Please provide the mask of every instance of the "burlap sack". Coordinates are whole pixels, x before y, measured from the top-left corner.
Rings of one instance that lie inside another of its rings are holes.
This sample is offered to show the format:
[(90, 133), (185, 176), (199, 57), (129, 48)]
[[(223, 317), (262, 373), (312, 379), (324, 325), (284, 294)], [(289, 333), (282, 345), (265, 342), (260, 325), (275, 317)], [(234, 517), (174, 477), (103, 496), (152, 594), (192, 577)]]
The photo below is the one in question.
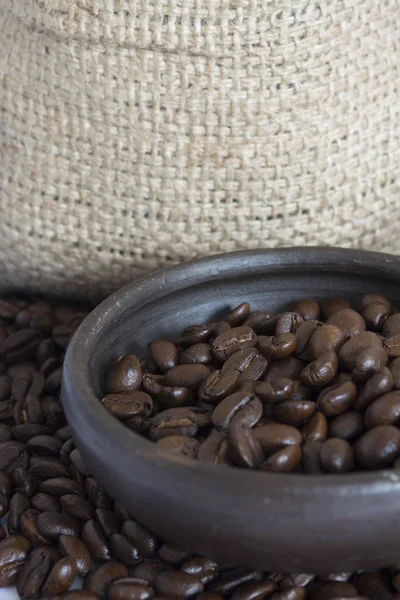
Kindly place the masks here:
[(30, 285), (45, 291), (66, 290), (102, 295), (147, 271), (195, 256), (241, 248), (301, 244), (334, 244), (400, 252), (400, 198), (399, 194), (400, 140), (399, 0), (0, 0), (0, 209), (1, 259), (7, 272), (4, 284)]

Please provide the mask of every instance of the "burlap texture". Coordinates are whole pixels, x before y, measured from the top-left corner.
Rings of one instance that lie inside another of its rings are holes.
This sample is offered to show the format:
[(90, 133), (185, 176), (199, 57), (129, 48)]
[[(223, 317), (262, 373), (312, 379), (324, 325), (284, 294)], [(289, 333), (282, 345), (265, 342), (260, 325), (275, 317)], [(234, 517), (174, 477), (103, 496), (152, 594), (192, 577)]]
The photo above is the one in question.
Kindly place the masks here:
[(45, 292), (68, 289), (94, 295), (103, 294), (148, 271), (192, 257), (242, 248), (287, 245), (332, 244), (400, 252), (400, 105), (399, 0), (0, 0), (0, 235), (5, 284), (35, 287)]

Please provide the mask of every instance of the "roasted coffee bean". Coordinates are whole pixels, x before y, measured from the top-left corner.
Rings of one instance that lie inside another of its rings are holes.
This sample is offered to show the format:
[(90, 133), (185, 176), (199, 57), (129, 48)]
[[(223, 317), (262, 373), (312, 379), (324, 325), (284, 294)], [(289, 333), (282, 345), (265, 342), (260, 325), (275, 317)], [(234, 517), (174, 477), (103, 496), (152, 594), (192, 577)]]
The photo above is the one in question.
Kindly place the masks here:
[(172, 435), (167, 437), (159, 439), (156, 443), (159, 449), (166, 450), (176, 455), (181, 455), (186, 456), (193, 459), (197, 457), (200, 446), (200, 443), (196, 440), (192, 438), (184, 436)]
[(98, 508), (95, 512), (96, 519), (106, 539), (110, 538), (114, 533), (119, 533), (121, 525), (119, 518), (110, 510), (102, 508)]
[(391, 306), (380, 302), (372, 302), (367, 305), (362, 311), (362, 316), (365, 322), (367, 329), (374, 331), (381, 331), (384, 323), (390, 314), (391, 310)]
[(71, 461), (70, 456), (71, 453), (75, 446), (73, 439), (69, 439), (64, 442), (59, 454), (59, 457), (62, 462), (69, 466)]
[(178, 363), (179, 353), (177, 347), (172, 343), (166, 340), (162, 339), (158, 339), (151, 343), (150, 347), (152, 359), (159, 370), (164, 373), (170, 369), (174, 368)]
[(334, 325), (321, 324), (321, 326), (316, 328), (309, 340), (308, 349), (311, 360), (315, 360), (327, 352), (330, 351), (337, 353), (343, 345), (345, 341), (345, 336), (342, 330)]
[(211, 344), (214, 355), (221, 360), (227, 360), (232, 354), (245, 347), (254, 347), (257, 342), (257, 336), (251, 328), (247, 326), (241, 326), (233, 328), (217, 337)]
[(305, 443), (302, 447), (302, 465), (304, 473), (320, 473), (323, 471), (320, 456), (322, 446), (324, 442), (317, 440)]
[(224, 571), (216, 581), (210, 584), (209, 591), (220, 594), (224, 596), (230, 596), (236, 588), (245, 583), (253, 581), (260, 581), (262, 578), (262, 572), (255, 570), (250, 570), (235, 568), (235, 569)]
[(0, 494), (4, 495), (8, 497), (12, 495), (13, 489), (12, 480), (10, 476), (10, 475), (3, 471), (0, 471)]
[(367, 293), (362, 296), (360, 300), (361, 311), (369, 305), (375, 303), (379, 303), (383, 304), (389, 308), (391, 308), (391, 304), (388, 298), (378, 293), (373, 292), (371, 293)]
[(360, 595), (364, 595), (371, 600), (393, 600), (393, 590), (389, 580), (381, 573), (364, 572), (358, 574), (352, 579), (352, 583), (355, 587)]
[(25, 511), (29, 509), (31, 505), (29, 499), (21, 493), (17, 492), (13, 494), (10, 500), (9, 506), (9, 510), (7, 522), (7, 526), (9, 533), (13, 534), (22, 532), (20, 521), (22, 515)]
[(46, 417), (44, 413), (42, 405), (38, 398), (28, 395), (25, 399), (19, 400), (15, 405), (13, 412), (14, 421), (19, 425), (26, 424), (41, 424), (46, 421)]
[(287, 312), (282, 314), (281, 314), (277, 320), (275, 331), (275, 336), (279, 336), (282, 334), (290, 333), (295, 334), (297, 330), (304, 320), (298, 313), (292, 312)]
[(322, 444), (320, 454), (320, 459), (323, 470), (328, 473), (345, 473), (353, 470), (354, 466), (354, 459), (352, 450), (350, 445), (347, 441), (340, 438), (331, 438)]
[(17, 425), (12, 428), (13, 435), (15, 439), (24, 443), (28, 442), (32, 438), (38, 436), (46, 435), (46, 436), (51, 434), (51, 430), (46, 425), (26, 423)]
[(296, 340), (296, 348), (294, 353), (298, 358), (305, 359), (309, 358), (310, 353), (309, 348), (309, 344), (312, 337), (314, 333), (318, 328), (323, 326), (322, 322), (314, 320), (309, 320), (311, 321), (306, 321), (300, 325), (295, 334)]
[(133, 566), (142, 561), (142, 558), (137, 549), (135, 545), (127, 538), (121, 534), (115, 533), (110, 538), (108, 542), (111, 554), (114, 559), (128, 566)]
[(213, 325), (214, 335), (214, 337), (217, 337), (230, 330), (231, 326), (227, 322), (223, 320), (224, 321), (220, 321)]
[(0, 469), (9, 473), (15, 468), (27, 469), (29, 465), (29, 454), (25, 444), (14, 440), (0, 443)]
[(154, 596), (155, 594), (147, 581), (131, 577), (125, 577), (127, 578), (122, 578), (115, 581), (110, 585), (107, 591), (107, 600), (146, 600)]
[(158, 545), (157, 539), (148, 530), (138, 523), (132, 520), (124, 522), (121, 533), (134, 544), (143, 558), (149, 558), (155, 555)]
[(133, 577), (147, 581), (150, 585), (154, 585), (154, 583), (158, 574), (164, 571), (173, 568), (165, 562), (158, 559), (151, 560), (145, 561), (139, 564), (130, 570)]
[(10, 398), (10, 399), (4, 401), (0, 401), (0, 419), (3, 421), (9, 421), (13, 418), (15, 405), (14, 400)]
[[(227, 365), (230, 359), (227, 360), (222, 371), (215, 371), (206, 378), (200, 387), (199, 392), (199, 399), (207, 403), (215, 404), (227, 396), (234, 392), (234, 390), (238, 387), (239, 379), (239, 369), (225, 369), (225, 365)], [(233, 358), (239, 353), (235, 353), (231, 358)]]
[(282, 333), (275, 336), (259, 336), (258, 339), (257, 345), (260, 351), (267, 359), (274, 360), (286, 358), (292, 354), (293, 354), (296, 349), (297, 343), (297, 337), (292, 333)]
[[(11, 394), (12, 384), (12, 380), (9, 376), (5, 375), (1, 375), (3, 376), (0, 376), (0, 401), (4, 401), (8, 399), (9, 398)], [(3, 441), (8, 441), (6, 440), (0, 440)]]
[(62, 592), (69, 590), (76, 576), (77, 572), (76, 566), (72, 558), (68, 557), (64, 557), (54, 565), (45, 582), (42, 593), (44, 597), (50, 597)]
[(2, 517), (8, 512), (9, 508), (9, 497), (4, 494), (0, 493), (0, 518)]
[(81, 486), (74, 481), (65, 477), (56, 477), (54, 478), (50, 478), (40, 483), (38, 489), (42, 492), (57, 496), (62, 496), (66, 494), (75, 494), (82, 495), (82, 490)]
[(0, 587), (6, 587), (14, 584), (21, 569), (25, 563), (32, 546), (31, 542), (26, 537), (19, 535), (11, 535), (6, 539), (2, 540), (0, 543)]
[(59, 439), (54, 436), (43, 435), (39, 435), (32, 438), (27, 442), (27, 447), (32, 451), (40, 455), (45, 456), (51, 456), (58, 457), (58, 456), (63, 444)]
[(245, 422), (250, 427), (256, 424), (262, 415), (262, 403), (255, 395), (240, 391), (228, 396), (218, 404), (213, 413), (212, 418), (214, 426), (219, 429), (227, 429), (231, 424), (233, 419), (237, 419)]
[(143, 379), (142, 384), (145, 392), (149, 394), (154, 398), (158, 396), (163, 386), (164, 382), (164, 376), (150, 373), (143, 373)]
[(383, 346), (387, 354), (390, 358), (396, 358), (400, 357), (400, 333), (397, 334), (384, 340)]
[(78, 575), (85, 577), (90, 570), (91, 566), (91, 557), (88, 549), (82, 541), (75, 537), (67, 535), (61, 535), (59, 538), (59, 547), (61, 552), (64, 556), (68, 556), (72, 558), (75, 564)]
[(88, 520), (94, 517), (94, 509), (91, 503), (87, 500), (81, 496), (76, 494), (67, 494), (60, 497), (59, 501), (62, 508), (68, 515), (80, 521), (86, 522)]
[(250, 347), (245, 347), (235, 353), (227, 359), (222, 368), (222, 372), (229, 371), (237, 371), (239, 374), (238, 382), (241, 383), (251, 380), (258, 380), (263, 376), (267, 368), (267, 361), (256, 348)]
[(142, 371), (140, 362), (134, 354), (129, 354), (118, 358), (114, 363), (108, 373), (106, 385), (108, 394), (114, 394), (137, 390), (140, 386), (142, 381)]
[(280, 315), (273, 315), (270, 313), (263, 311), (253, 312), (244, 322), (244, 326), (250, 327), (258, 335), (273, 335), (275, 331), (276, 325)]
[(264, 453), (261, 444), (249, 426), (237, 419), (235, 419), (230, 423), (228, 434), (229, 451), (235, 464), (243, 467), (254, 468), (259, 468), (264, 460)]
[(39, 345), (36, 351), (36, 359), (40, 366), (47, 361), (46, 360), (53, 358), (56, 354), (56, 346), (51, 338), (47, 338), (42, 340)]
[(39, 397), (42, 393), (44, 388), (45, 379), (41, 373), (30, 374), (21, 374), (13, 380), (11, 390), (12, 395), (16, 401), (26, 398), (29, 394), (35, 397)]
[(303, 383), (311, 387), (320, 387), (328, 384), (333, 380), (337, 373), (338, 367), (338, 356), (331, 350), (325, 353), (320, 355), (317, 359), (307, 365), (301, 373), (300, 378)]
[(94, 559), (101, 562), (110, 560), (111, 556), (109, 547), (98, 524), (93, 520), (88, 520), (83, 527), (81, 538), (83, 543), (86, 545)]
[(2, 299), (0, 299), (0, 319), (3, 319), (9, 321), (13, 321), (17, 315), (18, 313), (18, 308), (11, 303), (6, 300)]
[(327, 319), (327, 325), (334, 325), (343, 331), (346, 339), (352, 338), (361, 333), (365, 331), (366, 328), (364, 320), (360, 314), (352, 309), (346, 308), (336, 312)]
[(114, 580), (128, 576), (128, 570), (126, 566), (118, 562), (111, 561), (95, 568), (86, 578), (84, 584), (84, 589), (95, 593), (101, 599), (105, 598), (107, 588)]
[(105, 492), (98, 483), (94, 477), (89, 477), (85, 479), (84, 489), (85, 493), (89, 500), (94, 504), (96, 508), (102, 508), (111, 509), (113, 505), (113, 501)]
[(289, 445), (273, 454), (265, 461), (261, 465), (260, 470), (278, 472), (291, 472), (299, 465), (302, 455), (300, 445)]
[(99, 600), (98, 595), (93, 592), (86, 590), (70, 590), (67, 592), (65, 592), (54, 597), (52, 600)]
[(184, 350), (180, 356), (179, 361), (180, 364), (204, 364), (206, 365), (211, 363), (213, 359), (212, 351), (210, 345), (205, 343), (199, 343), (191, 346)]
[(61, 535), (65, 535), (80, 536), (81, 524), (75, 519), (66, 514), (62, 514), (49, 512), (44, 512), (39, 515), (37, 519), (37, 527), (40, 533), (50, 540), (55, 540)]
[(364, 422), (367, 429), (371, 429), (374, 427), (381, 425), (397, 425), (400, 420), (400, 391), (393, 391), (376, 399), (366, 410)]
[(192, 437), (196, 434), (198, 427), (195, 413), (186, 408), (171, 408), (160, 413), (153, 419), (150, 431), (150, 438), (155, 441), (170, 435), (180, 435)]
[(318, 440), (323, 441), (326, 439), (328, 432), (328, 424), (326, 419), (324, 415), (320, 412), (316, 412), (302, 429), (302, 438), (304, 443)]
[(358, 465), (363, 469), (370, 470), (381, 469), (390, 466), (393, 461), (400, 456), (400, 431), (396, 427), (388, 425), (381, 425), (370, 430), (363, 434), (356, 442), (354, 446), (355, 457)]
[(200, 446), (198, 453), (198, 460), (212, 464), (229, 464), (229, 460), (228, 456), (229, 452), (227, 435), (226, 431), (221, 431), (213, 429), (209, 435)]
[(69, 473), (67, 467), (57, 458), (49, 456), (45, 456), (41, 457), (32, 457), (30, 464), (30, 473), (37, 477), (48, 479), (62, 477), (68, 477)]
[(48, 494), (43, 493), (41, 492), (36, 493), (31, 499), (31, 503), (33, 507), (41, 512), (50, 512), (61, 513), (61, 506), (58, 500), (54, 497)]
[(295, 586), (275, 593), (270, 596), (270, 600), (306, 600), (307, 596), (307, 592), (305, 588), (299, 586)]
[(90, 473), (82, 458), (81, 454), (78, 449), (75, 448), (70, 454), (70, 458), (72, 462), (83, 476), (86, 477), (90, 475)]
[(182, 565), (181, 570), (199, 578), (201, 582), (204, 586), (217, 578), (219, 573), (219, 569), (216, 562), (208, 558), (200, 556), (197, 556), (187, 561)]
[(273, 361), (268, 367), (264, 380), (273, 384), (276, 379), (284, 377), (295, 380), (299, 379), (300, 375), (304, 368), (304, 363), (298, 359), (292, 356), (277, 361)]
[(264, 580), (245, 583), (237, 587), (234, 592), (232, 596), (231, 595), (232, 600), (262, 600), (267, 597), (269, 597), (276, 589), (276, 584), (270, 579), (264, 579)]
[(353, 407), (356, 411), (365, 411), (372, 403), (376, 399), (381, 396), (386, 394), (392, 390), (393, 386), (393, 377), (390, 369), (385, 367), (382, 370), (372, 376), (366, 383), (356, 398)]
[(36, 492), (37, 488), (37, 483), (36, 479), (33, 474), (21, 468), (17, 468), (12, 471), (11, 476), (15, 491), (23, 494), (30, 499)]
[(364, 419), (362, 413), (355, 411), (348, 411), (330, 420), (328, 428), (330, 438), (341, 438), (351, 443), (359, 437), (364, 431)]
[(7, 372), (8, 376), (13, 379), (20, 376), (22, 374), (28, 374), (34, 375), (37, 371), (37, 367), (35, 363), (31, 361), (22, 361), (16, 363), (9, 366)]
[(126, 420), (135, 416), (146, 418), (150, 415), (153, 407), (153, 402), (150, 395), (142, 391), (134, 390), (134, 391), (116, 394), (109, 394), (102, 399), (102, 404), (112, 415), (121, 420)]
[(0, 523), (0, 541), (1, 541), (6, 538), (6, 534), (7, 535), (5, 530), (3, 526)]
[(0, 352), (6, 363), (11, 365), (16, 363), (34, 358), (37, 348), (42, 340), (42, 335), (33, 329), (25, 328), (13, 333), (6, 338), (1, 345)]
[(179, 339), (178, 338), (178, 343), (182, 346), (186, 347), (198, 343), (206, 342), (210, 337), (213, 333), (213, 326), (200, 324), (201, 325), (194, 325), (187, 327), (183, 330)]
[(51, 551), (49, 552), (46, 547), (40, 547), (34, 549), (30, 555), (26, 563), (22, 569), (18, 577), (16, 587), (21, 598), (28, 599), (37, 598), (44, 583), (54, 563), (54, 558)]
[(157, 553), (160, 559), (172, 566), (177, 567), (179, 566), (191, 557), (191, 553), (189, 551), (172, 544), (164, 543), (159, 548)]
[(307, 600), (326, 600), (348, 598), (356, 598), (358, 594), (356, 587), (347, 582), (333, 581), (314, 581), (307, 590), (308, 593)]
[(224, 321), (228, 323), (231, 327), (235, 327), (241, 324), (247, 318), (250, 313), (250, 306), (248, 302), (244, 302), (234, 308), (225, 318), (224, 316)]
[(65, 442), (70, 439), (72, 435), (72, 431), (70, 425), (66, 425), (61, 427), (55, 431), (54, 435), (64, 443)]
[(0, 423), (0, 443), (3, 442), (9, 441), (13, 439), (13, 435), (12, 431), (11, 426), (8, 425), (4, 423)]
[(371, 347), (382, 347), (382, 341), (376, 333), (370, 332), (363, 332), (349, 339), (339, 350), (339, 359), (342, 366), (345, 370), (352, 371), (356, 366), (357, 358), (360, 353), (364, 350)]
[(173, 570), (171, 569), (160, 573), (157, 577), (154, 586), (156, 593), (163, 596), (173, 596), (176, 598), (189, 598), (203, 592), (203, 585), (198, 577), (179, 570)]
[(358, 355), (356, 361), (356, 365), (352, 372), (352, 379), (357, 383), (364, 383), (374, 375), (382, 370), (388, 364), (388, 354), (385, 348), (376, 347), (372, 347), (361, 351)]
[(260, 443), (263, 450), (266, 455), (269, 456), (279, 450), (288, 445), (301, 444), (302, 440), (300, 431), (294, 427), (289, 425), (274, 422), (270, 422), (254, 428), (253, 433), (254, 435)]
[(158, 402), (159, 406), (163, 409), (174, 408), (178, 408), (192, 405), (194, 402), (194, 396), (192, 392), (187, 388), (183, 387), (171, 387), (163, 386), (160, 392), (157, 397)]
[(188, 389), (193, 392), (197, 392), (201, 385), (207, 378), (210, 374), (210, 369), (208, 366), (201, 364), (188, 364), (184, 365), (179, 365), (166, 372), (164, 380), (166, 386), (175, 387), (183, 387)]
[(388, 317), (384, 323), (382, 328), (382, 332), (383, 337), (388, 338), (400, 333), (400, 313), (396, 313)]
[(311, 299), (304, 299), (298, 301), (294, 303), (293, 307), (293, 311), (301, 316), (305, 321), (312, 320), (319, 320), (320, 316), (320, 306), (315, 300)]
[(330, 387), (322, 391), (318, 398), (317, 402), (319, 410), (327, 417), (333, 417), (343, 413), (351, 408), (357, 395), (357, 386), (352, 382), (347, 382), (341, 385)]
[(273, 406), (273, 417), (283, 423), (290, 425), (301, 425), (306, 421), (314, 414), (316, 407), (316, 402), (308, 401), (289, 400)]

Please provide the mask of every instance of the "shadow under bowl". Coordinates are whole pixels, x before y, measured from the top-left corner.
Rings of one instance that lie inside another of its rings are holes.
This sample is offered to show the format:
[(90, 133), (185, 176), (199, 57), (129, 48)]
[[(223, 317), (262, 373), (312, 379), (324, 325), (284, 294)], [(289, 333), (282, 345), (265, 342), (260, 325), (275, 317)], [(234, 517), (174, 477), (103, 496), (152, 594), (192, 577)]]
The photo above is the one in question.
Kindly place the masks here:
[(280, 312), (296, 299), (310, 297), (320, 300), (326, 297), (341, 296), (357, 299), (363, 293), (375, 291), (385, 294), (395, 305), (400, 306), (400, 259), (389, 255), (332, 248), (294, 248), (237, 252), (189, 262), (148, 276), (130, 284), (109, 297), (90, 314), (80, 327), (68, 349), (65, 365), (62, 396), (65, 411), (77, 445), (91, 471), (112, 497), (116, 498), (134, 517), (161, 537), (188, 549), (226, 563), (272, 571), (324, 573), (374, 568), (400, 562), (400, 474), (392, 470), (341, 475), (273, 474), (229, 467), (212, 466), (164, 452), (146, 439), (131, 431), (110, 415), (100, 403), (107, 369), (111, 359), (128, 351), (143, 356), (150, 341), (159, 337), (175, 337), (186, 325), (208, 321), (245, 300), (249, 301), (253, 311), (263, 309)]

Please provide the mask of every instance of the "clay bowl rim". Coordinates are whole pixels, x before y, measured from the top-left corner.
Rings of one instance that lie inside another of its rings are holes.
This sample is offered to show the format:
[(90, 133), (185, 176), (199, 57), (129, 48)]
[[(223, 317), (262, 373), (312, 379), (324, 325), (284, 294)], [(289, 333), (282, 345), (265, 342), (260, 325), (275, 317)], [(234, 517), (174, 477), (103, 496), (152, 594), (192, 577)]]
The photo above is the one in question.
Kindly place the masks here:
[[(365, 274), (372, 271), (400, 281), (400, 257), (382, 253), (342, 248), (320, 247), (294, 247), (286, 248), (236, 251), (193, 260), (167, 269), (162, 269), (128, 284), (109, 296), (94, 309), (79, 327), (68, 349), (65, 361), (63, 388), (63, 405), (72, 410), (80, 402), (86, 422), (91, 418), (90, 429), (97, 432), (96, 439), (115, 452), (116, 447), (112, 440), (118, 439), (118, 449), (132, 449), (146, 461), (157, 463), (157, 467), (167, 469), (170, 473), (179, 472), (191, 477), (197, 475), (203, 480), (208, 478), (215, 481), (221, 479), (239, 486), (256, 485), (260, 495), (268, 496), (273, 488), (283, 494), (288, 491), (300, 490), (303, 498), (322, 490), (326, 493), (345, 495), (365, 489), (369, 495), (400, 491), (400, 479), (391, 468), (377, 471), (359, 471), (346, 474), (278, 474), (248, 470), (232, 466), (223, 468), (182, 457), (178, 457), (161, 450), (152, 442), (129, 429), (112, 416), (102, 405), (93, 389), (90, 377), (90, 360), (100, 338), (105, 335), (108, 326), (132, 306), (132, 295), (139, 304), (145, 300), (150, 287), (152, 292), (156, 289), (158, 298), (202, 282), (217, 280), (225, 272), (227, 263), (242, 266), (235, 271), (235, 277), (267, 269), (271, 272), (291, 270), (296, 266), (311, 272), (314, 268), (333, 268), (337, 271)], [(183, 281), (187, 284), (176, 289), (173, 284)]]

